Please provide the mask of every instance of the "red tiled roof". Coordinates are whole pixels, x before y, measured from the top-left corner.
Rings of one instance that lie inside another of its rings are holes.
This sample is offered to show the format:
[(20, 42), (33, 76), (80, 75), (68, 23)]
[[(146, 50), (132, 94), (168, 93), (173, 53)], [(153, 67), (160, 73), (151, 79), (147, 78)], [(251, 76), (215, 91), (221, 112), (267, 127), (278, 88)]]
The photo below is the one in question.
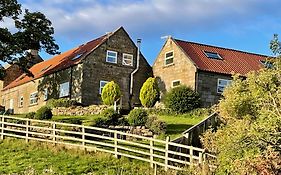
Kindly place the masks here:
[(26, 76), (28, 75), (24, 74), (19, 77), (8, 85), (2, 90), (6, 90), (23, 84), (36, 79), (63, 69), (65, 69), (77, 64), (86, 56), (106, 40), (107, 36), (108, 35), (105, 35), (98, 38), (72, 49), (58, 55), (50, 59), (43, 62), (41, 62), (31, 67), (29, 70), (34, 76), (35, 77)]
[[(239, 73), (237, 74), (245, 75), (251, 71), (256, 71), (262, 68), (263, 66), (260, 61), (265, 60), (269, 57), (268, 56), (251, 53), (236, 50), (213, 46), (202, 44), (174, 39), (174, 40), (190, 58), (192, 60), (199, 70), (228, 74)], [(204, 51), (210, 52), (217, 53), (222, 57), (222, 60), (209, 58), (205, 55)]]

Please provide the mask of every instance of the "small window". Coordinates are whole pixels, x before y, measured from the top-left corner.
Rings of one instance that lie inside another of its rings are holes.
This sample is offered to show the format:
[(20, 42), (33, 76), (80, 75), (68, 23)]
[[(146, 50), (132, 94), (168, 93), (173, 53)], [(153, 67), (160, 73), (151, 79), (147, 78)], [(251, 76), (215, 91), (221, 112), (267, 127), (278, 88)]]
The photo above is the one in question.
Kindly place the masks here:
[(260, 60), (260, 63), (266, 68), (273, 68), (273, 63), (269, 61), (265, 60)]
[(165, 54), (165, 65), (168, 65), (173, 64), (174, 54), (174, 52), (172, 51), (168, 52)]
[(38, 92), (33, 92), (35, 93), (30, 94), (30, 105), (33, 105), (38, 103)]
[(172, 87), (176, 87), (180, 85), (180, 80), (174, 80), (176, 81), (172, 81)]
[(222, 58), (218, 53), (212, 52), (204, 51), (205, 54), (208, 58), (221, 60)]
[(106, 61), (106, 62), (113, 63), (117, 63), (117, 52), (108, 50), (107, 52)]
[(220, 93), (221, 94), (224, 90), (232, 81), (230, 80), (222, 79), (218, 79), (217, 92), (218, 93)]
[(60, 84), (60, 92), (59, 90), (60, 94), (59, 92), (59, 97), (64, 97), (69, 96), (69, 82), (65, 82), (65, 83)]
[(71, 59), (71, 60), (75, 60), (79, 58), (84, 54), (82, 53), (80, 53), (76, 55), (72, 58)]
[(19, 99), (19, 107), (23, 107), (23, 105), (24, 99), (22, 95)]
[(109, 82), (107, 81), (100, 81), (100, 86), (99, 93), (101, 94), (104, 86)]
[(133, 66), (133, 56), (134, 55), (130, 54), (123, 53), (123, 59), (122, 64), (125, 65), (129, 66)]
[(44, 101), (48, 100), (48, 89), (46, 87), (44, 90)]

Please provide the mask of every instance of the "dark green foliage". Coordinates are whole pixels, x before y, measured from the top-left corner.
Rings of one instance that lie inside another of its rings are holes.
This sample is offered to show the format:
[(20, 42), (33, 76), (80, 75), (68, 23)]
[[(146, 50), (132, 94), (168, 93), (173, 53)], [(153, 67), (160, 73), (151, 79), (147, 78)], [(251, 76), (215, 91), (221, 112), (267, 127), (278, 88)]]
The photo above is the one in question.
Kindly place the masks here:
[(134, 126), (138, 126), (145, 125), (146, 122), (148, 118), (148, 114), (147, 114), (146, 110), (142, 109), (134, 109), (129, 113), (128, 117), (128, 121), (130, 125)]
[(172, 89), (168, 92), (167, 93), (164, 98), (164, 103), (166, 107), (171, 109), (173, 112), (180, 113), (184, 113), (196, 108), (200, 107), (200, 99), (199, 94), (194, 91), (189, 87), (182, 85)]
[(113, 105), (115, 101), (118, 101), (116, 100), (120, 99), (121, 95), (120, 87), (113, 81), (112, 81), (108, 83), (104, 86), (104, 87), (102, 91), (101, 98), (102, 96), (102, 100), (105, 105)]
[(78, 102), (74, 100), (71, 100), (62, 98), (60, 99), (51, 99), (47, 101), (47, 106), (51, 108), (62, 107), (66, 107), (77, 106), (78, 104)]
[(45, 106), (44, 106), (39, 109), (37, 111), (35, 115), (35, 119), (42, 120), (46, 120), (51, 119), (53, 115), (51, 109), (49, 107)]
[(94, 126), (100, 126), (117, 125), (127, 125), (127, 123), (128, 123), (124, 117), (116, 112), (115, 112), (113, 108), (109, 108), (105, 110), (101, 113), (101, 117), (95, 119), (94, 122)]
[(158, 119), (157, 116), (153, 115), (151, 116), (149, 116), (145, 124), (146, 128), (150, 129), (154, 134), (165, 134), (167, 126), (167, 124), (165, 122)]
[(25, 117), (25, 118), (34, 119), (35, 118), (35, 114), (37, 113), (34, 112), (30, 112), (26, 114)]
[(159, 99), (160, 95), (159, 88), (157, 82), (155, 78), (149, 77), (144, 83), (140, 91), (140, 100), (143, 106), (149, 108), (154, 106), (155, 104)]
[(47, 19), (45, 15), (39, 12), (30, 13), (26, 8), (22, 13), (20, 4), (18, 4), (16, 0), (0, 0), (0, 23), (8, 19), (12, 20), (14, 24), (13, 31), (9, 31), (7, 28), (0, 27), (0, 60), (6, 63), (19, 65), (25, 73), (31, 74), (28, 70), (29, 63), (33, 61), (33, 60), (29, 58), (33, 58), (31, 54), (27, 52), (29, 49), (38, 50), (43, 49), (49, 54), (58, 54), (58, 45), (54, 43), (53, 33), (54, 35), (54, 30), (52, 26), (51, 21)]

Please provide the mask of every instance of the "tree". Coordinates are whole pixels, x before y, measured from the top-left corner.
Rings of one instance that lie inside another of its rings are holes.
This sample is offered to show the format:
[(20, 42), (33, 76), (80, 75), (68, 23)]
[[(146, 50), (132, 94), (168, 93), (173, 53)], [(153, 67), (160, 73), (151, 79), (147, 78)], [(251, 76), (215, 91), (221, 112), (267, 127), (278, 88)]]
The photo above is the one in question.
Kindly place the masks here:
[(153, 107), (158, 100), (159, 100), (160, 94), (157, 82), (155, 78), (149, 77), (144, 83), (140, 91), (140, 98), (141, 104), (145, 107)]
[[(263, 69), (257, 72), (252, 72), (247, 75), (245, 80), (241, 80), (237, 75), (233, 82), (223, 93), (224, 97), (219, 104), (219, 110), (220, 116), (224, 123), (216, 132), (208, 131), (203, 138), (203, 146), (209, 151), (217, 155), (217, 159), (218, 167), (215, 174), (277, 174), (281, 172), (281, 85), (281, 71), (280, 67), (281, 63), (281, 59), (275, 59), (272, 67)], [(275, 42), (279, 43), (278, 38), (274, 38)]]
[(42, 49), (48, 53), (53, 55), (58, 53), (58, 46), (55, 42), (53, 37), (54, 31), (51, 21), (47, 19), (45, 15), (39, 12), (35, 12), (31, 13), (26, 8), (23, 13), (21, 9), (21, 5), (15, 0), (0, 0), (0, 22), (5, 22), (6, 19), (11, 19), (14, 23), (14, 28), (15, 32), (10, 31), (8, 28), (0, 27), (0, 60), (6, 63), (11, 64), (16, 64), (20, 66), (24, 71), (28, 73), (26, 65), (28, 64), (28, 57), (33, 57), (28, 50), (38, 50)]
[(104, 87), (102, 91), (101, 98), (102, 96), (102, 100), (105, 105), (113, 105), (115, 101), (118, 101), (116, 100), (120, 99), (121, 95), (120, 87), (113, 81), (112, 81), (108, 83), (104, 86)]

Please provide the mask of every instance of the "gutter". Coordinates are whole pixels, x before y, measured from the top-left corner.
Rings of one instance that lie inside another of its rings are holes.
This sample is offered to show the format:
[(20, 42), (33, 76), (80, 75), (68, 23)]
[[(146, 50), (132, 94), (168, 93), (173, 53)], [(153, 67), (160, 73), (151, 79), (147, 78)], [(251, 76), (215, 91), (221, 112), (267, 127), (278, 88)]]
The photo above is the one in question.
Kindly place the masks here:
[(131, 82), (130, 80), (130, 94), (132, 97), (133, 93), (133, 86), (134, 78), (134, 74), (136, 74), (136, 73), (139, 69), (140, 54), (140, 49), (141, 39), (137, 39), (137, 62), (136, 69), (131, 73), (130, 78)]

